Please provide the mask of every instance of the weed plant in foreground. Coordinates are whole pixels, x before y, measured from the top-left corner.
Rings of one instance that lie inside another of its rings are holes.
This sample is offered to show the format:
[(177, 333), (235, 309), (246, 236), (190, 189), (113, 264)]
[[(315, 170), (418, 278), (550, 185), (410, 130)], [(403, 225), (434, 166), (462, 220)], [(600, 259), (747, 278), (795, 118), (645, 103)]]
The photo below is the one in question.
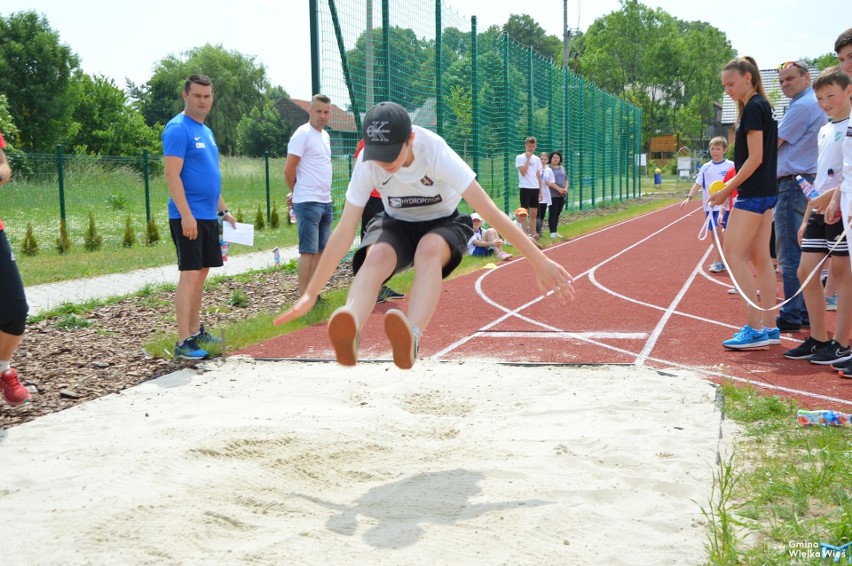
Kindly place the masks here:
[[(795, 401), (766, 395), (751, 387), (735, 386), (729, 383), (723, 387), (725, 416), (737, 422), (741, 430), (732, 458), (721, 464), (716, 474), (712, 500), (703, 510), (709, 522), (707, 547), (711, 564), (777, 565), (824, 564), (834, 559), (823, 560), (821, 553), (824, 545), (839, 548), (852, 541), (852, 430), (848, 427), (801, 427), (796, 420), (796, 411), (800, 408)], [(847, 546), (840, 562), (848, 563), (852, 546)]]

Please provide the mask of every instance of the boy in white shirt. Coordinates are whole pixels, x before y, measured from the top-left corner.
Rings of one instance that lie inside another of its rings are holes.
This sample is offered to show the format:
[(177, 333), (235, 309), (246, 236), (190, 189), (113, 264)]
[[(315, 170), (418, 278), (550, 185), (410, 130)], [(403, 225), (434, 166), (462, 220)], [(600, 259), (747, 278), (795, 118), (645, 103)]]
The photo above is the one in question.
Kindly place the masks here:
[(550, 290), (561, 300), (573, 298), (572, 276), (560, 265), (546, 257), (495, 204), (475, 179), (475, 173), (438, 135), (413, 125), (406, 110), (393, 102), (382, 102), (372, 107), (365, 116), (362, 129), (365, 146), (354, 166), (341, 219), (331, 236), (320, 262), (305, 291), (293, 306), (275, 320), (275, 324), (285, 323), (309, 312), (317, 297), (354, 241), (362, 211), (374, 186), (381, 195), (385, 211), (374, 218), (353, 258), (354, 277), (345, 305), (334, 312), (329, 320), (328, 332), (338, 363), (349, 366), (356, 365), (360, 331), (375, 305), (375, 298), (382, 284), (395, 273), (414, 265), (415, 273), (407, 315), (396, 309), (387, 310), (383, 325), (392, 347), (394, 363), (401, 369), (410, 369), (415, 362), (421, 335), (434, 313), (441, 295), (441, 280), (450, 274), (460, 262), (473, 231), (470, 217), (458, 214), (457, 207), (462, 198), (499, 232), (512, 240), (534, 267), (538, 287), (543, 294)]

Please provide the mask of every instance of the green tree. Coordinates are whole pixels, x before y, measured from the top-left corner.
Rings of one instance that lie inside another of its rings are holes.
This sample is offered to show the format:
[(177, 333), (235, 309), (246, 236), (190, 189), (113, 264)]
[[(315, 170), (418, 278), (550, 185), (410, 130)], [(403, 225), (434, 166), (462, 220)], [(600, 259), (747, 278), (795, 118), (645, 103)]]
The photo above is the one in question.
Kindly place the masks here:
[(551, 58), (556, 60), (562, 50), (562, 42), (560, 38), (552, 35), (547, 35), (544, 29), (531, 17), (525, 14), (511, 14), (507, 22), (503, 27), (503, 31), (509, 35), (513, 40), (525, 46), (530, 46), (538, 53), (546, 58)]
[(269, 151), (270, 157), (281, 157), (286, 155), (287, 144), (292, 132), (292, 125), (283, 120), (280, 113), (271, 103), (257, 106), (237, 124), (237, 153), (251, 157), (262, 157), (265, 151)]
[(255, 64), (255, 58), (233, 51), (226, 50), (223, 45), (207, 45), (189, 50), (180, 57), (168, 55), (157, 64), (152, 77), (145, 85), (139, 86), (129, 82), (128, 88), (135, 103), (149, 126), (166, 123), (183, 110), (184, 104), (181, 94), (187, 77), (194, 73), (208, 75), (213, 82), (214, 90), (214, 103), (206, 121), (207, 125), (214, 131), (221, 154), (235, 154), (237, 145), (237, 127), (241, 119), (265, 99), (264, 94), (270, 89), (264, 65)]
[(52, 151), (55, 144), (64, 142), (71, 126), (71, 116), (74, 109), (74, 99), (71, 81), (72, 74), (79, 65), (79, 59), (67, 45), (61, 44), (58, 33), (51, 29), (46, 18), (31, 11), (14, 13), (7, 18), (0, 18), (0, 91), (8, 96), (8, 109), (20, 130), (18, 141), (20, 150), (40, 152)]
[(652, 9), (638, 2), (621, 0), (621, 9), (596, 19), (581, 41), (582, 54), (579, 71), (584, 77), (602, 88), (639, 106), (643, 112), (643, 143), (647, 143), (650, 137), (659, 133), (678, 133), (685, 137), (700, 138), (703, 124), (707, 122), (712, 111), (712, 103), (723, 95), (718, 74), (723, 64), (735, 54), (724, 33), (704, 22), (683, 22), (658, 9)]
[(74, 129), (75, 134), (68, 142), (75, 151), (99, 155), (139, 155), (144, 148), (152, 152), (160, 151), (159, 130), (145, 125), (142, 115), (129, 105), (125, 93), (117, 87), (113, 81), (103, 76), (91, 77), (79, 71), (74, 80), (78, 95), (78, 103), (72, 116), (77, 125)]

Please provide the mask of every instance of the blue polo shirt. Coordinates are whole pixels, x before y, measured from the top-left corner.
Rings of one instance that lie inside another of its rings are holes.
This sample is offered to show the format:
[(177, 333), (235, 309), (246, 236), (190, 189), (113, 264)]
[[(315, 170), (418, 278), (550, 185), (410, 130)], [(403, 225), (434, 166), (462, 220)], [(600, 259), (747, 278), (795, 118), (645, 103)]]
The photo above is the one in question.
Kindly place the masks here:
[(819, 130), (828, 121), (825, 113), (820, 109), (812, 87), (808, 86), (798, 95), (793, 98), (778, 127), (778, 137), (786, 141), (778, 148), (777, 169), (777, 177), (801, 174), (815, 174), (817, 167)]
[[(218, 149), (212, 131), (205, 125), (182, 113), (174, 117), (165, 127), (162, 136), (164, 156), (178, 157), (184, 160), (180, 175), (192, 215), (199, 220), (217, 220), (217, 210), (221, 189), (221, 178)], [(181, 219), (180, 214), (171, 197), (168, 203), (169, 219)]]

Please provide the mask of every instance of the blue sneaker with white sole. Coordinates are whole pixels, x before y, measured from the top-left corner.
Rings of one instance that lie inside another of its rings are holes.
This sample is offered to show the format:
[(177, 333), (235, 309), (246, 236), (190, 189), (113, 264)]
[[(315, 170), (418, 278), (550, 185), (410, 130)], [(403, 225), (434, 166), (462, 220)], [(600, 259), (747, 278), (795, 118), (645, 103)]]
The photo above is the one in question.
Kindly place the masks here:
[(198, 346), (198, 345), (194, 337), (189, 337), (181, 343), (177, 343), (175, 347), (174, 357), (187, 360), (201, 360), (208, 357), (208, 352)]
[(748, 325), (744, 325), (741, 330), (734, 334), (732, 338), (723, 342), (723, 347), (731, 349), (746, 349), (766, 346), (770, 344), (770, 339), (767, 330), (763, 328), (756, 330)]
[(781, 344), (780, 335), (780, 330), (778, 327), (770, 328), (764, 326), (763, 329), (767, 332), (770, 344)]

